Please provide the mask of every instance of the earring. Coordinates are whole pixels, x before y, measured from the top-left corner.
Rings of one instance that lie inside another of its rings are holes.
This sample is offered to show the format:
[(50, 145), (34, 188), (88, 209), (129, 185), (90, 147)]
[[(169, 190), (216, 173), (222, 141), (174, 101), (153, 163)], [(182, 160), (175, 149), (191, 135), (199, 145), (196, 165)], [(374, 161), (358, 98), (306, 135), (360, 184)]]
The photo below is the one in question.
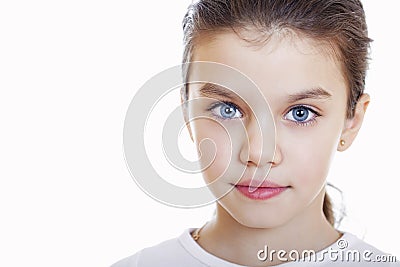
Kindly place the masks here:
[(343, 140), (340, 140), (340, 145), (343, 146), (345, 145), (345, 140), (341, 139)]

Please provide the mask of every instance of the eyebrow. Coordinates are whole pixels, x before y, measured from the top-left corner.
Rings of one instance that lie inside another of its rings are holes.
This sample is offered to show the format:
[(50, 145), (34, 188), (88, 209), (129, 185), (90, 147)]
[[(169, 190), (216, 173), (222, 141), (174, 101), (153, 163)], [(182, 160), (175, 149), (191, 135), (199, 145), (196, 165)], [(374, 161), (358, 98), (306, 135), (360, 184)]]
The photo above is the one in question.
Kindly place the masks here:
[[(333, 96), (327, 91), (320, 87), (314, 87), (316, 88), (307, 89), (303, 91), (293, 94), (288, 95), (288, 102), (291, 103), (306, 99), (328, 99)], [(212, 96), (220, 96), (220, 97), (232, 99), (237, 97), (237, 95), (231, 91), (222, 86), (215, 84), (209, 83), (205, 83), (199, 90), (200, 94), (205, 97)]]
[(309, 89), (300, 92), (298, 93), (292, 94), (288, 96), (288, 102), (291, 103), (305, 99), (328, 99), (333, 96), (332, 95), (321, 87), (317, 87)]
[(222, 86), (210, 83), (205, 83), (199, 90), (199, 91), (201, 95), (206, 97), (211, 96), (219, 96), (224, 98), (228, 98), (232, 99), (237, 97), (237, 95), (231, 91)]

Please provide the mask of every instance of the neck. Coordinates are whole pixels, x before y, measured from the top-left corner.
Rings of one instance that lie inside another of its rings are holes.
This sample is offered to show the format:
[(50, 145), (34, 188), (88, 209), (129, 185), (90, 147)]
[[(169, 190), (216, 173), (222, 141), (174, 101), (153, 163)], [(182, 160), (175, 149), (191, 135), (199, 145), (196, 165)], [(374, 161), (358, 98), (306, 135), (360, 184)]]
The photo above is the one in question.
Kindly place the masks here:
[(311, 250), (318, 251), (323, 249), (337, 240), (341, 236), (326, 219), (322, 211), (322, 207), (323, 193), (305, 211), (298, 215), (288, 222), (278, 227), (270, 228), (254, 228), (248, 227), (239, 223), (218, 203), (215, 217), (204, 227), (200, 233), (201, 237), (198, 241), (200, 245), (206, 250), (220, 258), (242, 265), (259, 266), (268, 266), (283, 263), (277, 259), (269, 259), (263, 262), (257, 258), (257, 252), (267, 246), (269, 251), (273, 250), (277, 251), (282, 250), (288, 252), (292, 250), (297, 250), (300, 254), (304, 250)]

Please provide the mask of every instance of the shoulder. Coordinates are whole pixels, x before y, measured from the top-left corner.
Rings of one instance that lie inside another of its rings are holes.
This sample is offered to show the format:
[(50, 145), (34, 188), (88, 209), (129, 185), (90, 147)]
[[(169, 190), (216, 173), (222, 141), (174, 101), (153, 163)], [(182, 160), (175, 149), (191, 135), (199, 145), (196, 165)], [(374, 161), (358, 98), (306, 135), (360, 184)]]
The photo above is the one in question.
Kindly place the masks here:
[(400, 266), (398, 259), (394, 256), (384, 252), (354, 235), (350, 233), (344, 233), (342, 237), (335, 243), (334, 248), (337, 251), (338, 259), (342, 262), (352, 266), (369, 266), (367, 265), (376, 266)]
[(145, 248), (139, 251), (133, 255), (123, 259), (111, 266), (113, 267), (125, 267), (148, 266), (166, 266), (167, 264), (173, 263), (176, 258), (182, 251), (177, 238), (167, 240), (161, 243), (151, 247)]
[(113, 267), (134, 267), (138, 266), (138, 260), (140, 256), (141, 252), (142, 251), (140, 251), (133, 255), (120, 260), (112, 265), (110, 266)]
[(369, 251), (378, 254), (387, 254), (385, 253), (374, 246), (368, 243), (354, 235), (350, 233), (346, 232), (342, 236), (336, 243), (336, 244), (339, 248), (346, 249), (351, 249), (363, 251)]
[(190, 230), (192, 229), (187, 229), (180, 237), (167, 240), (154, 246), (142, 249), (135, 254), (119, 261), (112, 265), (111, 267), (131, 267), (164, 266), (195, 266), (193, 263), (195, 260), (192, 255), (188, 253), (181, 241), (183, 237), (190, 235)]

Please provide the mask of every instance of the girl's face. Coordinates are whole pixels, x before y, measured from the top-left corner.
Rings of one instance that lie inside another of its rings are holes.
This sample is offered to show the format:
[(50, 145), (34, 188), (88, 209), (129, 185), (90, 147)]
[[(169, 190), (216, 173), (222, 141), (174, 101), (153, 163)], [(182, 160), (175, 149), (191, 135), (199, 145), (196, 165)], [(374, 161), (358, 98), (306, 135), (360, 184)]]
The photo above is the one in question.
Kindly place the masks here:
[[(216, 157), (210, 166), (203, 171), (204, 180), (209, 183), (218, 179), (209, 189), (217, 196), (229, 191), (235, 185), (234, 189), (217, 201), (238, 222), (249, 227), (266, 228), (279, 226), (298, 216), (321, 216), (325, 182), (331, 160), (337, 148), (345, 122), (347, 90), (340, 66), (321, 45), (309, 39), (299, 37), (293, 34), (282, 37), (273, 34), (264, 46), (251, 46), (232, 32), (217, 34), (213, 39), (203, 40), (195, 46), (193, 61), (208, 61), (221, 63), (237, 69), (253, 80), (270, 105), (270, 114), (256, 114), (263, 131), (270, 125), (263, 127), (263, 118), (273, 118), (275, 126), (275, 155), (269, 151), (261, 151), (263, 142), (269, 142), (269, 134), (257, 134), (258, 124), (254, 123), (254, 115), (250, 110), (269, 112), (260, 106), (259, 96), (252, 91), (240, 90), (241, 97), (245, 98), (247, 103), (238, 97), (220, 93), (216, 90), (200, 90), (204, 84), (190, 84), (189, 89), (189, 100), (207, 96), (208, 101), (188, 102), (188, 118), (205, 116), (215, 118), (220, 125), (211, 120), (203, 119), (192, 120), (188, 126), (197, 147), (203, 139), (212, 139), (216, 148), (202, 148), (200, 162), (204, 166), (216, 149)], [(273, 183), (265, 185), (266, 189), (249, 197), (242, 193), (246, 182), (253, 177), (258, 180), (265, 179)], [(237, 173), (225, 172), (228, 163)], [(229, 129), (233, 143), (224, 128)], [(254, 199), (265, 194), (271, 197)], [(244, 125), (247, 134), (241, 133)]]

